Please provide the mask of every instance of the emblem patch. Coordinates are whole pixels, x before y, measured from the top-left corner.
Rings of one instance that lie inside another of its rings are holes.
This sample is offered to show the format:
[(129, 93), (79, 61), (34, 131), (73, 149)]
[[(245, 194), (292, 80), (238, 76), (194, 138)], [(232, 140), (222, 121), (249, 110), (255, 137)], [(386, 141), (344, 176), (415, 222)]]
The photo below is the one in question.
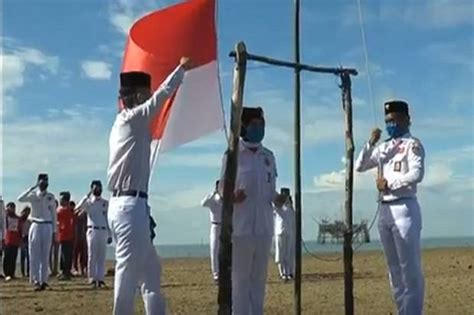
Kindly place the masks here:
[(400, 172), (401, 170), (401, 162), (399, 161), (400, 162), (395, 162), (394, 167), (394, 171), (396, 172)]
[(416, 155), (420, 155), (421, 153), (421, 149), (419, 145), (418, 144), (414, 144), (412, 147), (412, 152)]
[(267, 158), (265, 158), (264, 162), (266, 166), (270, 166), (270, 160)]

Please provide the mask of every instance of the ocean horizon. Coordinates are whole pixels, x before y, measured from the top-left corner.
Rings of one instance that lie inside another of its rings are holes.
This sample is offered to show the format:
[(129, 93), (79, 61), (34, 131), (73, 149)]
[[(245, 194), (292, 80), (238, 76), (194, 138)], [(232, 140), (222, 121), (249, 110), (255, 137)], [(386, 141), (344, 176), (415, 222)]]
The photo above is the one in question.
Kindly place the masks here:
[[(209, 257), (210, 247), (209, 249), (209, 244), (202, 243), (204, 244), (178, 244), (174, 245), (166, 244), (156, 244), (155, 247), (161, 258), (202, 258)], [(474, 236), (470, 237), (451, 237), (429, 238), (422, 239), (421, 244), (423, 249), (448, 248), (465, 248), (474, 247)], [(306, 248), (313, 254), (332, 254), (342, 252), (342, 244), (336, 244), (330, 243), (324, 244), (320, 244), (315, 240), (305, 241)], [(379, 240), (374, 240), (369, 243), (363, 243), (356, 251), (373, 251), (382, 250), (382, 246)], [(107, 247), (107, 260), (114, 260), (114, 247)], [(308, 254), (303, 246), (302, 251), (303, 255)], [(360, 243), (354, 243), (354, 248), (358, 247)]]

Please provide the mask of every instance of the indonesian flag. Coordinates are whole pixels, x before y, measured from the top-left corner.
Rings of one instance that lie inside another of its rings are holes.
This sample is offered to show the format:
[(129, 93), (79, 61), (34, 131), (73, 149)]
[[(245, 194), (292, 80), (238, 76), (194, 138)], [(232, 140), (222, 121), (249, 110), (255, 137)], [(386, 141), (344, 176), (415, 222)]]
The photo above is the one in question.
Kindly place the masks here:
[(224, 126), (222, 106), (218, 74), (217, 51), (217, 43), (215, 23), (215, 0), (191, 0), (153, 12), (141, 18), (134, 23), (130, 30), (125, 50), (122, 71), (143, 71), (149, 73), (152, 77), (152, 89), (156, 90), (159, 86), (178, 64), (182, 56), (190, 57), (194, 68), (186, 72), (183, 83), (174, 95), (169, 98), (159, 114), (152, 122), (150, 126), (153, 138), (151, 164), (154, 164), (157, 152), (168, 151), (212, 132)]

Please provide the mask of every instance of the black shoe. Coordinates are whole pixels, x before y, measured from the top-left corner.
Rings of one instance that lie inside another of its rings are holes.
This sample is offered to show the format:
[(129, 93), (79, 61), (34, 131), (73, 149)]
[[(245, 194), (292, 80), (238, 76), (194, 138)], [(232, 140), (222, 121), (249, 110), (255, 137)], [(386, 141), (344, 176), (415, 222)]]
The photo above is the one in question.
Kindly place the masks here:
[(92, 281), (90, 284), (93, 290), (94, 289), (98, 288), (98, 281)]
[(43, 291), (49, 289), (47, 290), (51, 290), (51, 287), (46, 283), (42, 283), (41, 286), (41, 290)]
[(62, 274), (58, 276), (58, 280), (63, 281), (68, 281), (70, 280), (70, 276), (67, 274)]
[(107, 288), (107, 286), (105, 282), (103, 281), (98, 281), (97, 284), (98, 282), (97, 286), (100, 288)]
[(38, 284), (40, 283), (36, 283), (35, 282), (33, 291), (41, 291), (43, 290), (42, 285)]

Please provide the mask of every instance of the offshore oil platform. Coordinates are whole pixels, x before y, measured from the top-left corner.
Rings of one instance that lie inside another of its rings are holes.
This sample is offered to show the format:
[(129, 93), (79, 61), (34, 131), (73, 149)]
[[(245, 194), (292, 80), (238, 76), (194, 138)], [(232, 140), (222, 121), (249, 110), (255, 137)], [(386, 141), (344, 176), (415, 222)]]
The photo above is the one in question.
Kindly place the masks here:
[[(319, 226), (318, 233), (317, 242), (321, 244), (332, 243), (338, 244), (343, 243), (344, 239), (344, 231), (345, 227), (344, 222), (339, 220), (335, 220), (331, 222), (328, 220), (324, 219), (320, 221), (316, 220)], [(368, 220), (362, 220), (361, 222), (352, 226), (353, 232), (353, 243), (370, 243), (370, 237), (368, 225)]]

